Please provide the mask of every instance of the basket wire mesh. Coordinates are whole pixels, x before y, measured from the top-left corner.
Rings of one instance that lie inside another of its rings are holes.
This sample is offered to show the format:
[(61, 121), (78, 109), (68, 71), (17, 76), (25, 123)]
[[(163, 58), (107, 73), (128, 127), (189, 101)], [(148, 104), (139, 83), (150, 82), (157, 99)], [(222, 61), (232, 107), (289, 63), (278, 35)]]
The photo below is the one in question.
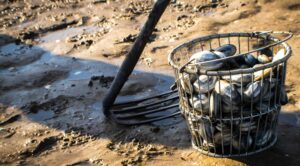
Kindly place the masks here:
[[(181, 45), (175, 48), (169, 56), (169, 61), (175, 72), (176, 79), (180, 101), (180, 109), (187, 122), (190, 131), (192, 135), (192, 144), (195, 149), (207, 155), (217, 157), (244, 156), (257, 153), (267, 149), (274, 145), (277, 139), (276, 130), (277, 122), (281, 107), (281, 105), (287, 103), (287, 98), (284, 87), (286, 75), (287, 61), (292, 52), (290, 47), (286, 42), (293, 35), (288, 32), (256, 32), (252, 33), (237, 33), (215, 34), (197, 38)], [(212, 51), (226, 44), (232, 44), (236, 46), (236, 55), (203, 62), (196, 62), (190, 57), (194, 54), (206, 50)], [(261, 52), (268, 52), (273, 60), (269, 62), (253, 66), (241, 67), (241, 63), (236, 63), (242, 68), (232, 67), (232, 62), (236, 62), (250, 54), (257, 58), (263, 53)], [(205, 65), (217, 65), (221, 63), (223, 67), (216, 70), (209, 70), (205, 69)], [(285, 38), (281, 40), (275, 37), (277, 35), (284, 35)], [(278, 59), (279, 54), (285, 55)]]

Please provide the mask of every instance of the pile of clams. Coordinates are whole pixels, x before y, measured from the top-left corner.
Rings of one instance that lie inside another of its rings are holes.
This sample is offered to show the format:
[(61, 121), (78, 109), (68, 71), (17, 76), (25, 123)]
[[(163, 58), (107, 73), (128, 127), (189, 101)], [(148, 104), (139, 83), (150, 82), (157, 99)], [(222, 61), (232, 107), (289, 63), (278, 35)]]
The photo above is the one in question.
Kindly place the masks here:
[[(208, 148), (229, 147), (234, 150), (241, 152), (248, 151), (249, 148), (266, 146), (274, 134), (270, 120), (260, 121), (258, 117), (275, 116), (274, 110), (282, 105), (287, 103), (287, 95), (282, 81), (283, 75), (282, 66), (278, 67), (272, 67), (250, 73), (236, 74), (219, 76), (199, 75), (187, 73), (180, 74), (179, 84), (183, 94), (184, 107), (183, 111), (187, 116), (191, 125), (194, 142), (200, 146)], [(235, 56), (237, 49), (233, 44), (226, 44), (212, 50), (197, 52), (190, 57), (191, 64), (202, 69), (209, 71), (231, 70), (253, 68), (276, 61), (284, 57), (284, 50), (282, 49), (273, 55), (273, 51), (268, 48), (256, 53), (243, 55), (232, 58), (225, 57)], [(196, 115), (202, 117), (210, 117), (208, 118), (202, 118), (195, 120), (192, 115)], [(248, 117), (255, 117), (257, 118), (247, 118)], [(217, 60), (224, 58), (224, 60)]]
[(224, 121), (220, 120), (213, 122), (206, 119), (194, 119), (190, 116), (188, 117), (190, 122), (193, 122), (192, 127), (193, 143), (202, 148), (216, 153), (223, 153), (221, 154), (230, 153), (242, 153), (265, 147), (274, 139), (275, 124), (274, 119), (278, 115), (277, 111), (264, 114), (261, 118), (257, 117), (251, 120), (242, 120)]

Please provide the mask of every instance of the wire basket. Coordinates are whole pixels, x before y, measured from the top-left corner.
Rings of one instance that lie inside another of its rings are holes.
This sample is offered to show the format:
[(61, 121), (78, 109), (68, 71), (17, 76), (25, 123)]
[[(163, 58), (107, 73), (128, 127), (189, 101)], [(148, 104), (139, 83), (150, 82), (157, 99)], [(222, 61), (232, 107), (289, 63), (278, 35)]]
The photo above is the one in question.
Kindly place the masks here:
[[(192, 145), (199, 151), (210, 156), (219, 157), (244, 156), (257, 153), (267, 149), (274, 145), (277, 139), (276, 129), (278, 117), (282, 105), (287, 103), (287, 97), (284, 86), (285, 82), (287, 62), (292, 52), (290, 46), (285, 42), (293, 36), (288, 32), (254, 32), (252, 33), (235, 33), (215, 34), (197, 38), (181, 45), (175, 48), (169, 56), (169, 63), (174, 68), (180, 101), (179, 105), (182, 113), (186, 120), (190, 131), (192, 135)], [(282, 40), (274, 36), (285, 36)]]

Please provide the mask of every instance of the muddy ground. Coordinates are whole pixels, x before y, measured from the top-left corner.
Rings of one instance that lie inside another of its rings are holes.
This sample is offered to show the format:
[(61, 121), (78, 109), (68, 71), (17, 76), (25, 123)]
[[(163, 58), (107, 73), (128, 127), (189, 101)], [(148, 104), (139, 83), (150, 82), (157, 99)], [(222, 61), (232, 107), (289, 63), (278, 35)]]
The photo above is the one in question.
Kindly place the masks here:
[(150, 125), (127, 127), (117, 125), (104, 117), (101, 103), (124, 57), (128, 51), (153, 5), (152, 1), (132, 0), (59, 0), (0, 0), (0, 159), (0, 165), (287, 165), (300, 165), (300, 92), (300, 59), (298, 53), (300, 49), (300, 0), (276, 0), (218, 0), (214, 1), (202, 0), (176, 0), (172, 2), (158, 24), (134, 72), (120, 94), (118, 100), (130, 99), (154, 94), (167, 90), (174, 80), (172, 70), (167, 61), (167, 56), (175, 46), (195, 37), (214, 33), (269, 30), (290, 31), (294, 33), (294, 37), (289, 41), (294, 53), (288, 64), (287, 85), (289, 104), (282, 108), (279, 124), (279, 139), (276, 145), (269, 150), (246, 158), (212, 158), (200, 154), (191, 147), (190, 136), (184, 120), (180, 117), (175, 118)]

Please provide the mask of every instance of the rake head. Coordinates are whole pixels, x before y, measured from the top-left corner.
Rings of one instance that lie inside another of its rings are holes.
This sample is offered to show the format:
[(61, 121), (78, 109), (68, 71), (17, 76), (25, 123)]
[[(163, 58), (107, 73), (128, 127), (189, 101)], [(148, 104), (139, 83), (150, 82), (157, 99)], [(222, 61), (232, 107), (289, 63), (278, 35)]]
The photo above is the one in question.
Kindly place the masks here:
[(115, 103), (110, 109), (107, 115), (117, 123), (123, 125), (137, 125), (149, 123), (162, 120), (176, 116), (180, 115), (179, 107), (179, 99), (178, 95), (177, 90), (173, 91), (169, 91), (154, 96), (142, 98), (135, 100), (128, 101)]

